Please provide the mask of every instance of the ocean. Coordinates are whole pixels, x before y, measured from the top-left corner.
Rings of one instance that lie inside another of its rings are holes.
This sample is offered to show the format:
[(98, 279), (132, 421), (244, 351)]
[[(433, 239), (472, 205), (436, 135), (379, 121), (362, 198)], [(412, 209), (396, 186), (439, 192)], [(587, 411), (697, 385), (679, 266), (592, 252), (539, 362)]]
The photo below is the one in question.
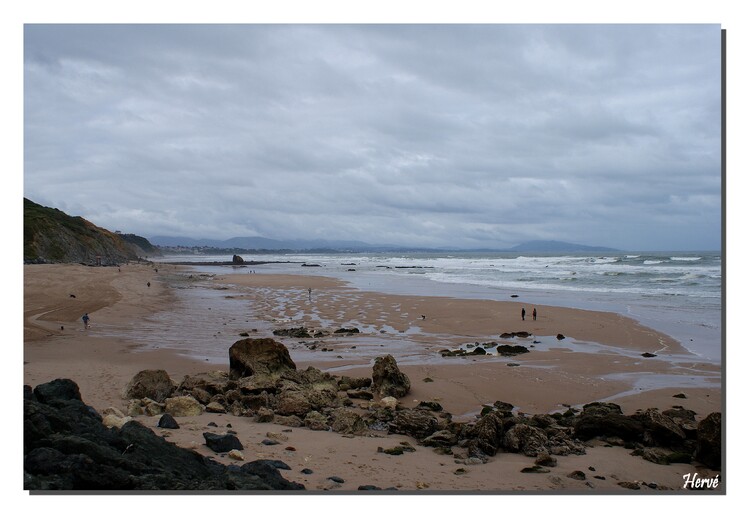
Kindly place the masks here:
[[(720, 252), (614, 252), (603, 254), (556, 254), (455, 252), (451, 253), (383, 253), (275, 254), (242, 255), (245, 261), (265, 261), (270, 263), (240, 267), (195, 265), (196, 271), (216, 274), (233, 272), (323, 275), (341, 279), (360, 289), (396, 294), (523, 301), (531, 305), (551, 305), (619, 313), (674, 338), (703, 361), (718, 364), (722, 362), (722, 292), (723, 286), (722, 257)], [(161, 262), (231, 262), (231, 255), (208, 255), (192, 254), (167, 256), (156, 259)]]

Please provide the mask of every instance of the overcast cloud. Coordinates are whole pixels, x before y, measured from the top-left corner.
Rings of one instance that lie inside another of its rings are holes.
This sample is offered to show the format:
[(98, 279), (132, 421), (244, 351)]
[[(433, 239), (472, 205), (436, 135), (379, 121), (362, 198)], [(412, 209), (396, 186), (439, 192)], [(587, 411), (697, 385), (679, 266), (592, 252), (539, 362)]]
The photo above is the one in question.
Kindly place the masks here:
[(392, 25), (82, 25), (28, 25), (25, 30), (25, 197), (107, 227), (146, 236), (310, 238), (345, 239), (412, 246), (507, 247), (527, 240), (550, 239), (636, 250), (701, 250), (721, 247), (721, 38), (719, 25)]

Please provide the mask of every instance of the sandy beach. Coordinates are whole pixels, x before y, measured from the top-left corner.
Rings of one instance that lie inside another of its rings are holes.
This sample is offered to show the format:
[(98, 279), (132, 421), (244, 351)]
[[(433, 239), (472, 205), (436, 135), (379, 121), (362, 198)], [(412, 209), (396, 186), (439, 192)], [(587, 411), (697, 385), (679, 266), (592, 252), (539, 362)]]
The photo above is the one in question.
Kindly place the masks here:
[[(333, 278), (303, 275), (233, 274), (200, 277), (185, 269), (167, 265), (132, 264), (97, 268), (74, 265), (25, 265), (24, 270), (24, 383), (32, 386), (58, 378), (72, 378), (79, 386), (84, 401), (98, 410), (128, 407), (122, 391), (139, 370), (164, 368), (177, 383), (186, 375), (228, 368), (228, 357), (218, 358), (245, 332), (251, 337), (272, 337), (273, 329), (302, 327), (325, 333), (316, 339), (275, 338), (286, 345), (299, 370), (310, 365), (336, 375), (371, 376), (373, 358), (386, 353), (393, 355), (412, 382), (410, 393), (399, 400), (408, 408), (421, 401), (436, 401), (457, 420), (471, 421), (483, 406), (499, 400), (512, 403), (519, 414), (547, 413), (604, 399), (619, 404), (625, 414), (653, 407), (664, 410), (679, 404), (697, 413), (697, 420), (722, 409), (722, 390), (714, 384), (652, 388), (637, 382), (644, 371), (664, 380), (699, 373), (703, 380), (720, 380), (720, 367), (696, 361), (677, 341), (617, 314), (536, 305), (538, 317), (535, 321), (526, 302), (465, 300), (442, 297), (399, 296), (356, 290)], [(626, 448), (590, 444), (585, 455), (559, 456), (558, 465), (545, 474), (520, 473), (534, 461), (520, 454), (499, 453), (486, 464), (466, 466), (403, 435), (355, 436), (284, 426), (226, 414), (205, 414), (177, 419), (181, 429), (167, 431), (156, 428), (158, 417), (135, 417), (168, 440), (226, 463), (243, 463), (212, 452), (203, 443), (202, 432), (232, 428), (245, 446), (245, 459), (281, 459), (292, 468), (281, 475), (314, 491), (355, 491), (362, 484), (413, 492), (513, 492), (517, 491), (630, 492), (617, 485), (622, 481), (654, 483), (663, 489), (680, 490), (685, 473), (713, 471), (685, 464), (658, 465), (632, 455)], [(190, 301), (192, 289), (213, 293), (210, 308), (196, 304), (188, 309), (207, 317), (200, 330), (212, 338), (205, 357), (186, 329), (182, 348), (177, 341), (159, 346), (164, 321)], [(445, 350), (490, 343), (525, 345), (530, 351), (519, 356), (443, 357)], [(396, 457), (377, 451), (408, 441), (416, 450)], [(338, 327), (357, 327), (361, 333), (348, 335), (330, 333)], [(284, 440), (272, 447), (260, 443), (269, 433)], [(528, 338), (500, 338), (503, 333), (528, 331)], [(85, 330), (81, 318), (85, 311), (91, 316), (91, 327)], [(578, 469), (588, 476), (582, 481), (567, 476)], [(643, 485), (641, 493), (658, 491)], [(521, 320), (521, 307), (526, 309), (526, 320)], [(337, 475), (344, 483), (329, 480)]]

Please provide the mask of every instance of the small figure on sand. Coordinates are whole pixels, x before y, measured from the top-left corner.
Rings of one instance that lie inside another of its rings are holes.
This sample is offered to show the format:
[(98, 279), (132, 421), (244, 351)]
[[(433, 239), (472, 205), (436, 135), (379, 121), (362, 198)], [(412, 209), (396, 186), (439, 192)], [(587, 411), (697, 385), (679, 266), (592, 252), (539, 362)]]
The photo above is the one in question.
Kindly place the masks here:
[(538, 309), (534, 308), (532, 314), (533, 320), (536, 321), (537, 317), (537, 310)]
[(522, 320), (525, 320), (525, 315), (526, 313), (525, 308), (522, 307), (521, 314)]
[(308, 298), (310, 302), (311, 300), (311, 295), (312, 289), (310, 288), (308, 288)]
[(87, 329), (89, 328), (89, 321), (90, 319), (87, 312), (82, 317), (83, 325), (84, 323), (84, 328)]
[(150, 282), (147, 282), (147, 287), (150, 287), (151, 286)]

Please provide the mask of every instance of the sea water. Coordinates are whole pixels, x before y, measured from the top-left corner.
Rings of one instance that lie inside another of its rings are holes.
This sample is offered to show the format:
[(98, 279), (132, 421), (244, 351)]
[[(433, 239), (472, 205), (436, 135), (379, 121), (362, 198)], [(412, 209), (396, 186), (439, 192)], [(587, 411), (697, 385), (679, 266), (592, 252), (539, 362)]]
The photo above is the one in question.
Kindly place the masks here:
[[(529, 305), (528, 314), (533, 305), (562, 306), (619, 313), (674, 338), (703, 361), (720, 364), (723, 351), (722, 309), (723, 299), (723, 276), (721, 252), (612, 252), (604, 254), (456, 253), (361, 253), (241, 254), (245, 260), (270, 262), (239, 269), (223, 266), (195, 266), (196, 271), (218, 274), (230, 272), (324, 275), (344, 280), (356, 288), (393, 294), (469, 298), (522, 302)], [(159, 257), (162, 262), (193, 262), (231, 261), (231, 255), (192, 255)]]

